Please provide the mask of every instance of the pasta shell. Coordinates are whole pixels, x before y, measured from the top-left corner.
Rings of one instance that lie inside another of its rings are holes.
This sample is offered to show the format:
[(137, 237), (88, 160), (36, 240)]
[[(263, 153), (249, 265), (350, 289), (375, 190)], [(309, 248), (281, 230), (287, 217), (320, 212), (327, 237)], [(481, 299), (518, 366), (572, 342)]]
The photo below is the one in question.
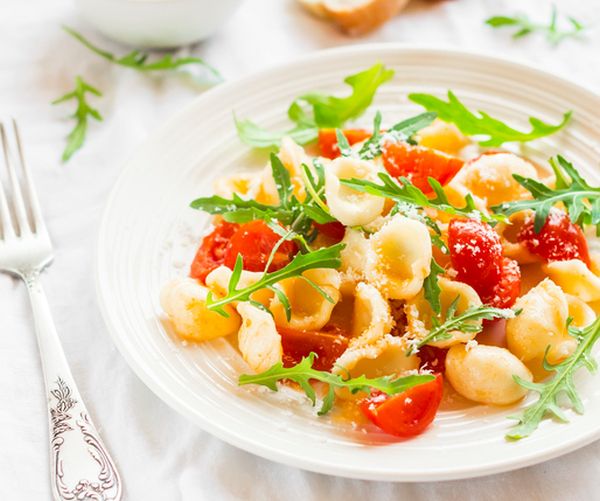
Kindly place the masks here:
[[(440, 277), (438, 283), (440, 290), (441, 316), (444, 321), (449, 305), (458, 298), (456, 306), (456, 315), (460, 314), (472, 307), (477, 307), (483, 305), (475, 289), (466, 284)], [(428, 334), (432, 327), (431, 319), (434, 314), (430, 304), (425, 297), (424, 290), (420, 291), (418, 295), (406, 302), (405, 307), (407, 322), (407, 332), (410, 338), (418, 340), (422, 339)], [(465, 343), (475, 338), (477, 332), (464, 332), (456, 330), (449, 332), (451, 338), (429, 343), (428, 344), (436, 347), (445, 348), (461, 343)], [(482, 320), (469, 321), (477, 326), (481, 326)]]
[(596, 301), (600, 299), (600, 278), (591, 271), (582, 260), (574, 259), (570, 260), (549, 262), (543, 266), (543, 270), (555, 283), (561, 287), (563, 291), (577, 297), (586, 302)]
[(460, 344), (451, 347), (447, 354), (445, 364), (446, 369), (445, 376), (459, 394), (473, 401), (491, 405), (508, 405), (521, 399), (526, 395), (528, 390), (520, 385), (514, 380), (513, 376), (517, 376), (526, 381), (532, 382), (533, 377), (528, 368), (516, 357), (506, 349), (494, 346), (478, 345), (470, 347)]
[[(226, 266), (222, 265), (210, 272), (205, 279), (206, 286), (218, 296), (225, 296), (228, 292), (228, 287), (232, 274), (232, 270)], [(261, 272), (254, 272), (243, 270), (237, 288), (239, 289), (248, 287), (259, 281), (264, 274)], [(252, 294), (250, 298), (268, 307), (274, 294), (271, 290), (265, 288), (257, 291)]]
[(354, 190), (341, 184), (339, 180), (352, 178), (374, 180), (378, 171), (377, 167), (372, 162), (346, 157), (339, 157), (331, 162), (325, 172), (325, 194), (328, 206), (332, 215), (346, 226), (358, 226), (368, 224), (382, 214), (385, 202), (383, 198)]
[(181, 338), (191, 341), (204, 341), (219, 337), (235, 334), (239, 329), (241, 322), (240, 318), (232, 306), (226, 305), (225, 310), (229, 315), (228, 319), (213, 311), (207, 309), (206, 304), (208, 289), (192, 278), (175, 279), (164, 286), (161, 292), (160, 302), (162, 307), (167, 314), (174, 327), (176, 332)]
[(576, 314), (579, 322), (586, 322), (587, 310), (573, 297), (570, 302), (573, 306), (569, 308), (569, 300), (562, 290), (551, 279), (546, 279), (517, 300), (514, 308), (521, 309), (521, 313), (513, 318), (506, 320), (506, 339), (509, 350), (521, 360), (527, 362), (534, 360), (541, 364), (547, 347), (550, 347), (547, 356), (548, 361), (553, 364), (560, 362), (573, 353), (577, 346), (577, 340), (567, 333), (566, 323), (571, 311)]
[(298, 330), (320, 330), (329, 320), (334, 307), (340, 299), (340, 275), (335, 269), (312, 269), (301, 274), (317, 285), (331, 298), (332, 302), (327, 299), (305, 280), (299, 277), (283, 280), (275, 286), (281, 289), (286, 296), (291, 310), (291, 319), (287, 320), (284, 306), (276, 294), (273, 298), (270, 307), (275, 319), (276, 324)]
[(518, 156), (511, 153), (498, 153), (496, 154), (485, 154), (466, 164), (448, 184), (449, 189), (456, 191), (464, 198), (469, 192), (475, 197), (484, 201), (488, 207), (506, 202), (531, 197), (530, 193), (514, 179), (513, 174), (517, 174), (529, 178), (538, 179), (537, 171), (531, 163)]
[(415, 296), (423, 286), (423, 281), (429, 273), (432, 254), (431, 241), (429, 231), (423, 223), (397, 214), (390, 219), (384, 226), (369, 239), (370, 251), (366, 265), (366, 274), (367, 280), (379, 289), (385, 297), (392, 299), (408, 299)]
[(272, 316), (268, 313), (246, 302), (240, 302), (237, 306), (237, 311), (241, 316), (242, 322), (238, 335), (238, 346), (243, 358), (255, 372), (263, 372), (282, 360), (283, 351), (281, 337), (277, 330)]

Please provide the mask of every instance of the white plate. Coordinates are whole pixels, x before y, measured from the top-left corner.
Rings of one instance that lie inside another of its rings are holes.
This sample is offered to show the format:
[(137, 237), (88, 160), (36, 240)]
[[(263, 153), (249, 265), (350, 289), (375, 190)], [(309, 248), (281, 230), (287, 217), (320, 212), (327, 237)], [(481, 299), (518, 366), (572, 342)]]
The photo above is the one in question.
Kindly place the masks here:
[(574, 110), (574, 120), (565, 131), (537, 143), (525, 153), (544, 162), (553, 153), (561, 152), (591, 177), (597, 164), (600, 99), (588, 91), (552, 75), (511, 62), (463, 52), (386, 45), (345, 48), (313, 54), (293, 62), (220, 86), (198, 98), (146, 142), (128, 163), (111, 196), (101, 228), (97, 258), (97, 286), (101, 307), (115, 342), (134, 371), (161, 399), (208, 431), (233, 445), (273, 460), (319, 472), (366, 479), (405, 481), (450, 479), (490, 474), (540, 462), (580, 447), (600, 437), (600, 383), (584, 373), (578, 382), (587, 412), (582, 416), (573, 415), (569, 425), (545, 421), (531, 437), (511, 444), (503, 438), (511, 422), (505, 418), (517, 410), (476, 406), (441, 412), (428, 432), (412, 440), (398, 443), (373, 429), (363, 430), (317, 417), (306, 401), (295, 394), (277, 394), (235, 384), (239, 373), (248, 370), (233, 348), (224, 339), (198, 346), (185, 346), (175, 340), (162, 321), (158, 299), (161, 286), (172, 276), (185, 274), (207, 217), (188, 208), (188, 203), (197, 196), (210, 193), (212, 179), (251, 166), (264, 166), (265, 155), (253, 153), (237, 139), (231, 111), (275, 130), (287, 127), (285, 110), (294, 97), (310, 90), (346, 92), (342, 78), (380, 61), (396, 70), (395, 80), (381, 87), (374, 106), (389, 122), (420, 110), (405, 99), (408, 91), (443, 93), (450, 88), (469, 106), (482, 109), (525, 128), (529, 114), (557, 123), (566, 109)]

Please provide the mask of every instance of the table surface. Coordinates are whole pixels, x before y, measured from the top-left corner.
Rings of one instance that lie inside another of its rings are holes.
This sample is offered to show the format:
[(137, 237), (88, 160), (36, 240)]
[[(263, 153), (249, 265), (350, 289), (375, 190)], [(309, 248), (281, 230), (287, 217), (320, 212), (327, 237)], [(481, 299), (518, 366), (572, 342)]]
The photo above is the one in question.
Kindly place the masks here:
[[(19, 118), (29, 162), (34, 171), (44, 212), (56, 247), (56, 260), (43, 279), (68, 360), (88, 407), (116, 460), (124, 480), (126, 500), (248, 499), (396, 499), (425, 500), (452, 499), (591, 499), (599, 496), (600, 441), (556, 460), (513, 472), (471, 480), (433, 483), (398, 484), (350, 480), (301, 471), (262, 459), (228, 445), (197, 428), (157, 399), (134, 375), (111, 342), (98, 309), (93, 282), (94, 250), (100, 219), (109, 192), (126, 159), (149, 133), (198, 95), (198, 90), (172, 77), (154, 78), (108, 64), (69, 38), (60, 28), (63, 23), (77, 28), (117, 54), (126, 49), (101, 38), (77, 16), (71, 0), (1, 0), (0, 9), (0, 111)], [(408, 9), (377, 32), (360, 39), (348, 38), (308, 15), (292, 0), (248, 0), (211, 40), (188, 49), (218, 67), (228, 80), (312, 51), (342, 45), (375, 42), (402, 42), (475, 49), (531, 62), (600, 91), (600, 33), (593, 29), (584, 41), (569, 40), (554, 49), (537, 35), (514, 42), (506, 32), (490, 30), (482, 22), (487, 16), (524, 10), (535, 16), (550, 14), (550, 1), (454, 0), (437, 2), (413, 0)], [(0, 500), (44, 500), (50, 498), (48, 463), (46, 408), (38, 354), (26, 291), (21, 283), (3, 275), (0, 279), (0, 378), (3, 398), (0, 407)], [(95, 102), (105, 118), (103, 124), (91, 123), (85, 147), (65, 166), (58, 161), (71, 124), (66, 118), (68, 107), (49, 106), (50, 101), (70, 89), (78, 73), (103, 90), (104, 98)], [(557, 6), (587, 23), (600, 23), (597, 0), (564, 0)]]

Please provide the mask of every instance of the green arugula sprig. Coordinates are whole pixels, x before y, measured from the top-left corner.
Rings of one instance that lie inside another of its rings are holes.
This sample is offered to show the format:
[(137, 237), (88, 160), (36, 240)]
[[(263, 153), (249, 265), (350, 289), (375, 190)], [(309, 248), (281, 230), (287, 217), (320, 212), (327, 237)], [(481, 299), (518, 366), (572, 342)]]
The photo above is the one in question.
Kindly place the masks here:
[(317, 139), (319, 128), (341, 128), (347, 121), (361, 116), (371, 103), (379, 87), (393, 77), (394, 71), (386, 68), (383, 64), (379, 63), (366, 70), (347, 77), (344, 82), (350, 86), (352, 90), (350, 95), (346, 97), (338, 97), (316, 92), (308, 93), (298, 97), (294, 100), (288, 109), (288, 118), (295, 124), (291, 129), (280, 132), (273, 132), (263, 129), (253, 122), (246, 119), (238, 119), (234, 117), (238, 134), (241, 140), (252, 147), (261, 148), (278, 147), (282, 137), (289, 136), (296, 142), (300, 144), (307, 144)]
[[(302, 274), (306, 271), (317, 268), (331, 268), (336, 269), (341, 266), (340, 254), (345, 245), (340, 243), (333, 246), (303, 253), (298, 253), (285, 267), (273, 272), (268, 272), (268, 263), (261, 278), (252, 285), (238, 289), (243, 267), (243, 256), (238, 255), (228, 286), (227, 294), (223, 297), (215, 298), (209, 291), (206, 302), (207, 308), (220, 314), (225, 317), (229, 316), (224, 307), (232, 302), (247, 301), (263, 311), (270, 312), (261, 304), (251, 299), (252, 294), (260, 289), (269, 288), (279, 295), (276, 291), (283, 292), (279, 289), (271, 287), (275, 284), (287, 278), (298, 277), (306, 281), (322, 295), (327, 301), (334, 302), (319, 286)], [(281, 303), (290, 305), (287, 299)]]
[(335, 398), (334, 388), (345, 388), (353, 394), (359, 392), (370, 393), (373, 389), (378, 390), (388, 395), (394, 395), (405, 391), (414, 386), (431, 381), (436, 377), (432, 375), (413, 375), (402, 377), (386, 376), (375, 378), (369, 378), (363, 375), (353, 378), (345, 379), (340, 375), (314, 369), (313, 364), (316, 357), (315, 353), (311, 352), (308, 357), (304, 357), (298, 364), (292, 367), (286, 368), (279, 362), (264, 372), (253, 375), (244, 374), (239, 377), (239, 385), (255, 384), (265, 386), (274, 391), (278, 391), (277, 382), (284, 380), (290, 380), (296, 382), (303, 390), (314, 406), (316, 405), (316, 392), (309, 381), (314, 380), (328, 384), (328, 391), (317, 414), (323, 415), (330, 411), (333, 406)]
[(382, 133), (381, 130), (381, 114), (377, 112), (374, 119), (373, 134), (362, 146), (358, 153), (359, 158), (365, 160), (370, 160), (380, 155), (384, 144), (389, 141), (395, 142), (400, 141), (410, 141), (412, 137), (415, 133), (431, 124), (436, 118), (438, 114), (431, 112), (426, 112), (409, 118), (397, 123)]
[(103, 119), (100, 113), (87, 102), (86, 97), (86, 93), (101, 97), (102, 95), (100, 91), (86, 82), (78, 75), (75, 80), (75, 87), (73, 91), (67, 93), (53, 101), (52, 104), (58, 104), (73, 99), (77, 102), (77, 107), (72, 117), (76, 120), (76, 124), (67, 137), (67, 143), (62, 155), (62, 161), (67, 162), (77, 150), (81, 148), (85, 140), (88, 126), (88, 118), (91, 117), (98, 121), (102, 121)]
[(579, 343), (574, 353), (563, 361), (555, 365), (550, 364), (547, 360), (548, 346), (544, 359), (544, 368), (554, 373), (552, 377), (543, 382), (537, 383), (525, 381), (517, 376), (513, 376), (516, 382), (527, 389), (539, 393), (539, 399), (527, 408), (519, 417), (513, 417), (519, 421), (506, 436), (507, 439), (516, 440), (529, 436), (546, 416), (553, 416), (563, 422), (569, 422), (559, 403), (559, 397), (564, 394), (577, 414), (582, 414), (584, 410), (582, 402), (575, 387), (573, 379), (574, 375), (580, 368), (584, 367), (593, 374), (597, 369), (597, 363), (592, 354), (592, 349), (600, 337), (600, 316), (592, 324), (581, 330), (568, 324), (569, 333), (578, 339)]
[[(316, 236), (313, 222), (321, 224), (335, 221), (322, 198), (325, 187), (325, 177), (323, 165), (317, 161), (313, 162), (314, 175), (306, 165), (302, 165), (302, 173), (307, 194), (305, 200), (301, 202), (294, 194), (289, 172), (276, 155), (271, 153), (271, 168), (279, 198), (279, 205), (271, 205), (260, 203), (250, 199), (244, 199), (234, 193), (231, 199), (215, 196), (199, 198), (191, 202), (190, 206), (195, 209), (202, 210), (214, 215), (220, 215), (228, 222), (242, 223), (258, 219), (268, 222), (273, 230), (283, 236), (290, 228), (293, 232), (292, 236), (298, 239), (305, 249), (305, 241), (309, 242)], [(282, 228), (279, 223), (287, 228)]]
[(166, 54), (161, 58), (148, 62), (149, 54), (138, 50), (134, 50), (121, 57), (116, 56), (111, 53), (96, 46), (81, 34), (70, 27), (63, 26), (64, 31), (66, 32), (96, 54), (108, 61), (115, 64), (144, 72), (178, 70), (185, 66), (197, 65), (206, 68), (217, 81), (222, 81), (222, 77), (218, 71), (203, 60), (197, 57), (189, 57), (175, 58), (170, 54)]
[(533, 195), (533, 199), (508, 202), (492, 207), (493, 211), (498, 214), (510, 215), (523, 210), (535, 210), (534, 227), (534, 232), (539, 233), (544, 225), (553, 206), (559, 203), (564, 204), (573, 223), (583, 226), (585, 224), (596, 225), (597, 230), (600, 234), (600, 187), (593, 187), (589, 185), (572, 164), (559, 155), (549, 160), (556, 178), (556, 188), (552, 189), (540, 181), (515, 174), (512, 176)]
[(431, 258), (430, 273), (425, 279), (423, 285), (425, 299), (428, 301), (435, 314), (439, 315), (441, 312), (441, 303), (440, 299), (441, 289), (438, 282), (438, 275), (443, 274), (445, 270), (438, 264), (434, 258)]
[(565, 16), (569, 24), (569, 29), (560, 29), (558, 25), (558, 12), (555, 5), (553, 6), (550, 20), (548, 24), (543, 24), (534, 22), (526, 15), (522, 14), (518, 14), (514, 16), (492, 16), (484, 22), (492, 28), (504, 28), (508, 27), (517, 29), (512, 36), (515, 40), (535, 32), (543, 33), (550, 44), (557, 45), (567, 38), (577, 38), (586, 28), (581, 22), (570, 16)]
[(461, 314), (457, 314), (458, 302), (461, 296), (457, 296), (454, 301), (450, 304), (446, 312), (444, 321), (442, 322), (439, 316), (431, 316), (432, 327), (427, 335), (421, 339), (408, 349), (407, 355), (411, 354), (426, 344), (452, 338), (452, 331), (460, 331), (466, 333), (477, 333), (481, 331), (483, 327), (479, 320), (491, 320), (499, 318), (507, 319), (515, 316), (515, 312), (511, 309), (505, 309), (497, 308), (485, 305), (469, 308)]
[(511, 127), (499, 120), (482, 111), (478, 111), (478, 115), (469, 110), (455, 95), (452, 91), (448, 91), (448, 102), (430, 94), (414, 93), (408, 95), (409, 99), (422, 106), (429, 111), (437, 113), (438, 117), (445, 122), (454, 123), (462, 133), (470, 136), (477, 135), (488, 136), (480, 141), (480, 145), (490, 147), (498, 147), (507, 142), (526, 142), (553, 134), (563, 128), (570, 120), (572, 112), (568, 111), (563, 115), (563, 119), (559, 124), (553, 125), (534, 117), (528, 118), (532, 128), (530, 132), (522, 132)]
[(421, 208), (432, 208), (450, 215), (474, 218), (493, 224), (506, 220), (506, 216), (499, 214), (488, 214), (478, 210), (471, 195), (467, 195), (465, 199), (466, 203), (465, 207), (456, 207), (451, 205), (441, 185), (436, 179), (429, 177), (428, 181), (436, 197), (431, 199), (405, 177), (399, 177), (397, 181), (387, 173), (381, 172), (377, 174), (383, 184), (378, 184), (372, 181), (354, 178), (341, 180), (341, 184), (349, 187), (357, 191), (363, 192), (390, 199), (397, 202), (404, 202)]

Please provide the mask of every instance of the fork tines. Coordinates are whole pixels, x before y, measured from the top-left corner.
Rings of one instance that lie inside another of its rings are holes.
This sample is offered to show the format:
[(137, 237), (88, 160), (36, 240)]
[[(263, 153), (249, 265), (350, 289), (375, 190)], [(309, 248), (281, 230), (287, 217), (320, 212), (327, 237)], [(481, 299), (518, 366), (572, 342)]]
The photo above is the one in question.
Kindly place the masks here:
[(41, 232), (45, 230), (37, 197), (33, 184), (28, 166), (25, 162), (17, 123), (14, 119), (0, 120), (0, 141), (2, 145), (5, 169), (0, 169), (0, 235), (4, 241), (18, 236), (22, 237)]

